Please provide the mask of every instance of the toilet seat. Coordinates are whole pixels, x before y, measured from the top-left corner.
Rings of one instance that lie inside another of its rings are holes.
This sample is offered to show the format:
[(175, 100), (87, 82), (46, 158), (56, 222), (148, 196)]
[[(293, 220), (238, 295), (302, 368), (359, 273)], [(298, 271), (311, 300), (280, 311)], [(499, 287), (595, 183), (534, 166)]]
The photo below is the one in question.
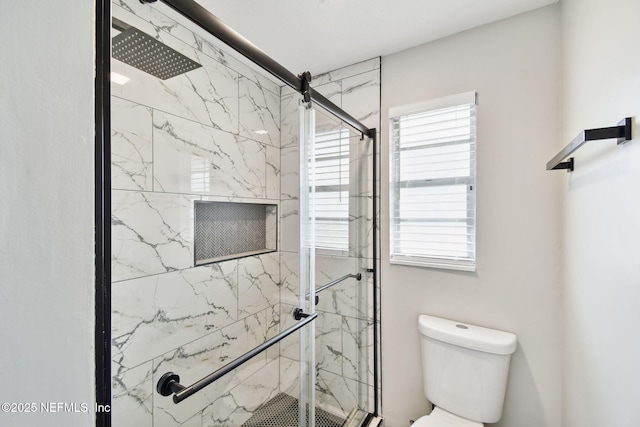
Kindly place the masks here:
[(411, 427), (483, 427), (484, 424), (457, 416), (438, 407), (435, 407), (431, 414), (421, 417), (413, 423)]

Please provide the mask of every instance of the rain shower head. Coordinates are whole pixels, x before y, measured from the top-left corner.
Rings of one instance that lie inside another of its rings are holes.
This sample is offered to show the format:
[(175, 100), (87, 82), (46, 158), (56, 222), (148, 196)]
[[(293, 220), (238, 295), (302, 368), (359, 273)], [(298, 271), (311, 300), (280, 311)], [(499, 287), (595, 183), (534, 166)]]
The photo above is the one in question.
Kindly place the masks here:
[(165, 80), (201, 67), (201, 65), (136, 28), (114, 18), (113, 27), (123, 32), (112, 38), (112, 57), (160, 79)]

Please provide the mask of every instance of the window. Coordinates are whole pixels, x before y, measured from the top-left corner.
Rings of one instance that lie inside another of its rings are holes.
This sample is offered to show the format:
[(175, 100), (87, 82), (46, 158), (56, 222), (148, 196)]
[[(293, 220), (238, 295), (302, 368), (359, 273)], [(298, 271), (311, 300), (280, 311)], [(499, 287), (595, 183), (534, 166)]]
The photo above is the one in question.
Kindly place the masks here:
[(475, 91), (422, 103), (390, 109), (390, 250), (390, 263), (447, 268), (475, 271), (475, 170), (476, 100)]
[(344, 252), (349, 251), (349, 133), (348, 129), (344, 129), (315, 134), (315, 201), (316, 229), (315, 240), (317, 249)]

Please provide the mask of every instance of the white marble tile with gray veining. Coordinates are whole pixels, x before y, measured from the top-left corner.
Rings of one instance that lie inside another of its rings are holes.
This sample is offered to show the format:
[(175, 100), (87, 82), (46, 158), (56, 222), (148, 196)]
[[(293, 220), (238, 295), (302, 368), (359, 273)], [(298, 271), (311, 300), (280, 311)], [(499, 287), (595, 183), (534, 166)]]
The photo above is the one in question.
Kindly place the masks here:
[(152, 112), (150, 108), (114, 97), (111, 101), (111, 160), (112, 170), (111, 174), (112, 188), (116, 189), (139, 190), (151, 191), (152, 187)]
[(245, 343), (246, 347), (244, 347), (242, 353), (239, 353), (236, 357), (246, 352), (263, 343), (267, 340), (267, 335), (268, 329), (271, 325), (269, 317), (272, 307), (268, 307), (268, 308), (253, 315), (244, 318), (244, 340), (252, 345)]
[(266, 150), (263, 144), (168, 114), (154, 112), (154, 189), (157, 191), (229, 196), (264, 198), (266, 185)]
[(112, 16), (126, 23), (142, 30), (157, 38), (158, 33), (163, 30), (169, 34), (179, 30), (178, 23), (161, 12), (153, 5), (143, 3), (138, 0), (112, 0)]
[(342, 372), (345, 377), (369, 384), (373, 384), (373, 326), (370, 320), (345, 317), (341, 317), (342, 323), (341, 327), (342, 333), (343, 365)]
[[(213, 372), (264, 341), (266, 332), (266, 313), (263, 312), (240, 321), (161, 356), (154, 360), (154, 380), (156, 381), (167, 371), (175, 372), (180, 375), (182, 384), (188, 385)], [(214, 401), (264, 368), (267, 360), (264, 353), (255, 357), (248, 363), (229, 373), (176, 406), (170, 397), (157, 397), (154, 401), (154, 423), (164, 425), (168, 422), (181, 423), (187, 421), (200, 411), (206, 410)]]
[[(203, 104), (206, 108), (208, 121), (204, 120), (197, 120), (202, 123), (227, 132), (237, 133), (239, 120), (238, 113), (239, 100), (237, 91), (240, 78), (236, 72), (213, 60), (197, 51), (198, 62), (202, 64), (202, 68), (183, 74), (189, 83), (193, 93), (198, 96), (192, 98), (192, 102)], [(195, 72), (201, 69), (205, 72)], [(187, 92), (188, 96), (192, 94)]]
[(288, 252), (280, 252), (280, 271), (281, 277), (280, 300), (281, 303), (293, 306), (299, 305), (299, 277), (298, 273), (299, 269), (299, 257), (298, 253)]
[[(186, 421), (177, 425), (177, 426), (181, 427), (205, 427), (203, 423), (202, 412), (199, 412)], [(170, 424), (166, 427), (169, 427), (176, 426), (175, 424)], [(156, 427), (155, 424), (154, 427)], [(158, 426), (161, 427), (163, 426)]]
[(239, 91), (240, 95), (239, 104), (239, 111), (240, 135), (275, 147), (280, 148), (280, 97), (267, 90), (251, 80), (241, 77), (239, 81)]
[[(350, 168), (356, 172), (354, 179), (357, 184), (355, 194), (356, 211), (361, 219), (357, 222), (358, 234), (355, 256), (366, 258), (373, 258), (373, 185), (380, 185), (378, 180), (374, 181), (373, 176), (372, 151), (373, 145), (373, 141), (369, 139), (361, 142), (355, 138), (351, 145), (357, 149), (357, 157), (353, 159)], [(378, 190), (378, 210), (380, 205), (380, 193)]]
[(175, 40), (173, 43), (180, 43), (192, 48), (196, 48), (195, 37), (194, 33), (189, 28), (203, 30), (188, 19), (180, 14), (173, 12), (165, 6), (159, 3), (153, 4), (146, 4), (138, 0), (112, 0), (112, 16), (124, 22), (129, 25), (133, 26), (159, 40), (166, 41), (169, 37)]
[(242, 64), (236, 68), (232, 67), (238, 71), (242, 76), (249, 79), (264, 89), (269, 91), (279, 98), (280, 96), (282, 82), (278, 79), (269, 75), (260, 69), (259, 70), (255, 64), (249, 63), (251, 64), (242, 68)]
[(279, 229), (278, 225), (279, 221), (278, 214), (278, 204), (269, 206), (265, 207), (265, 237), (266, 249), (277, 250), (280, 246), (279, 241), (279, 237), (278, 233)]
[(349, 144), (352, 155), (350, 159), (349, 166), (351, 173), (350, 177), (355, 184), (354, 190), (350, 196), (355, 196), (372, 197), (373, 185), (373, 158), (372, 154), (373, 144), (373, 140), (369, 138), (361, 140), (361, 134), (351, 131), (349, 136), (350, 142)]
[(269, 253), (251, 257), (242, 258), (238, 260), (239, 276), (239, 315), (242, 317), (259, 312), (279, 303), (279, 289), (280, 285), (279, 266), (279, 255), (276, 253)]
[(170, 47), (202, 65), (202, 67), (168, 79), (162, 80), (117, 60), (112, 61), (112, 70), (131, 78), (125, 85), (112, 84), (112, 95), (189, 119), (219, 129), (234, 133), (238, 133), (238, 73), (228, 68), (163, 31), (151, 35)]
[(370, 128), (379, 128), (380, 124), (380, 73), (376, 70), (341, 80), (343, 93), (342, 97), (343, 103), (343, 109), (366, 126)]
[(299, 396), (299, 387), (300, 365), (298, 361), (284, 357), (280, 357), (280, 391), (296, 398)]
[(299, 130), (299, 107), (302, 97), (296, 93), (292, 93), (286, 96), (282, 96), (281, 101), (281, 148), (298, 148)]
[[(266, 309), (267, 318), (267, 324), (266, 339), (270, 339), (277, 335), (280, 331), (280, 304), (277, 304)], [(271, 347), (266, 351), (266, 355), (268, 360), (273, 360), (278, 358), (280, 354), (280, 349), (279, 342)]]
[[(350, 198), (355, 208), (354, 212), (358, 219), (355, 225), (358, 230), (358, 237), (355, 243), (355, 256), (362, 257), (372, 257), (373, 241), (372, 231), (373, 221), (373, 194), (372, 181), (367, 181), (366, 178), (362, 181), (357, 181), (360, 185), (355, 195)], [(372, 185), (367, 188), (362, 184), (363, 181)], [(366, 164), (364, 168), (366, 174)]]
[(161, 38), (161, 32), (167, 33), (231, 69), (254, 81), (277, 95), (280, 93), (280, 85), (273, 78), (266, 76), (264, 71), (259, 70), (256, 65), (235, 52), (224, 43), (181, 15), (161, 6), (155, 5), (141, 5), (139, 0), (114, 0), (113, 15), (121, 19), (127, 19), (131, 25), (137, 26), (157, 38)]
[(131, 369), (124, 369), (121, 365), (113, 364), (112, 377), (112, 396), (111, 413), (113, 425), (119, 427), (152, 427), (153, 423), (152, 413), (154, 386), (152, 380), (152, 364), (150, 362)]
[(324, 136), (328, 134), (330, 135), (332, 134), (336, 136), (339, 135), (342, 130), (345, 129), (352, 130), (349, 126), (345, 124), (339, 119), (333, 115), (322, 109), (318, 108), (316, 111), (315, 120), (316, 124), (315, 129), (316, 133), (316, 137), (320, 137)]
[[(292, 360), (299, 360), (299, 347), (300, 333), (294, 333), (280, 341), (280, 356), (288, 358)], [(298, 321), (293, 318), (293, 311), (299, 305), (291, 305), (282, 303), (284, 304), (280, 304), (280, 326), (282, 331), (294, 325)]]
[(196, 34), (197, 48), (217, 61), (226, 66), (236, 71), (242, 76), (252, 81), (277, 96), (280, 96), (281, 90), (280, 86), (282, 83), (276, 78), (268, 75), (249, 60), (236, 53), (223, 43), (217, 39), (212, 37), (207, 33)]
[(173, 271), (190, 267), (193, 262), (193, 202), (196, 196), (114, 190), (112, 194), (112, 277), (114, 282), (128, 279)]
[[(325, 134), (330, 134), (339, 132), (343, 129), (351, 129), (348, 125), (344, 124), (340, 119), (322, 108), (315, 108), (315, 129), (316, 137), (320, 137)], [(341, 85), (340, 82), (332, 82), (319, 87), (318, 91), (339, 107), (341, 107), (342, 101)]]
[(372, 198), (368, 197), (352, 196), (349, 199), (349, 255), (356, 257), (360, 257), (364, 258), (372, 256), (372, 241), (373, 243), (372, 229), (373, 219), (371, 214), (373, 207)]
[(318, 406), (326, 408), (333, 413), (339, 413), (345, 418), (352, 409), (358, 405), (358, 391), (357, 382), (355, 381), (325, 370), (319, 370), (317, 374), (316, 385), (316, 400)]
[(129, 367), (134, 366), (233, 323), (237, 320), (237, 260), (225, 262), (178, 271), (114, 283), (112, 289), (112, 324), (113, 358), (122, 365)]
[(298, 199), (300, 186), (299, 179), (299, 151), (298, 147), (288, 147), (281, 150), (281, 184), (280, 188), (281, 192), (281, 200), (287, 200)]
[[(324, 312), (338, 314), (351, 317), (366, 317), (368, 314), (360, 301), (360, 295), (364, 290), (360, 289), (367, 284), (364, 280), (358, 281), (354, 278), (349, 278), (319, 293), (319, 302), (316, 310)], [(338, 278), (348, 274), (356, 274), (360, 271), (358, 267), (359, 264), (357, 258), (322, 256), (316, 256), (316, 286), (317, 288)]]
[(279, 199), (281, 191), (281, 149), (268, 145), (266, 145), (266, 187), (265, 194), (267, 199)]
[(361, 74), (380, 69), (380, 57), (374, 57), (374, 58), (360, 62), (335, 70), (330, 71), (326, 73), (323, 73), (313, 77), (312, 83), (316, 85), (323, 85), (328, 83), (338, 81)]
[(300, 95), (300, 93), (298, 91), (287, 85), (285, 85), (281, 87), (281, 96), (282, 98), (287, 97), (293, 95)]
[(342, 85), (341, 81), (334, 81), (321, 84), (313, 81), (311, 85), (313, 89), (322, 95), (330, 101), (339, 107), (342, 107)]
[(296, 252), (298, 251), (299, 243), (299, 231), (298, 214), (299, 200), (282, 200), (280, 207), (280, 220), (281, 234), (280, 238), (281, 244), (281, 251)]
[[(257, 199), (253, 197), (237, 197), (229, 195), (230, 196), (220, 195), (222, 196), (214, 195), (202, 195), (201, 199), (204, 201), (232, 202), (237, 203), (246, 203), (250, 204), (254, 203), (263, 204), (274, 205), (278, 205), (279, 199)], [(266, 214), (271, 216), (271, 213)], [(271, 219), (267, 219), (268, 222)]]
[(342, 374), (343, 366), (346, 362), (343, 350), (342, 335), (342, 316), (330, 313), (320, 313), (315, 322), (315, 331), (316, 367), (340, 375)]
[(374, 295), (377, 291), (377, 300), (378, 306), (377, 310), (378, 316), (380, 313), (379, 308), (380, 300), (379, 289), (374, 289), (374, 274), (365, 270), (373, 268), (373, 260), (370, 258), (358, 258), (360, 268), (362, 272), (362, 285), (358, 288), (360, 303), (359, 301), (359, 306), (363, 308), (360, 310), (368, 315), (364, 316), (357, 316), (360, 318), (372, 321), (374, 317)]
[(255, 410), (275, 396), (279, 391), (279, 365), (278, 360), (274, 360), (252, 375), (233, 387), (226, 389), (203, 413), (203, 425), (210, 426), (240, 426), (252, 416)]
[(369, 139), (361, 140), (359, 135), (355, 135), (351, 131), (350, 142), (351, 157), (349, 166), (351, 187), (350, 192), (350, 255), (362, 258), (373, 258), (373, 190), (374, 180), (372, 179), (373, 159), (372, 153), (373, 141)]

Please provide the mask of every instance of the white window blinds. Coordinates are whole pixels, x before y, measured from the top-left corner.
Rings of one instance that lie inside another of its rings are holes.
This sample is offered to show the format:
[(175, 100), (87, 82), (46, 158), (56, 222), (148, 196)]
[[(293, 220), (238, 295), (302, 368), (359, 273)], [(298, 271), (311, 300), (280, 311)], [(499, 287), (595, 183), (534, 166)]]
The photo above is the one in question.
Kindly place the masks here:
[(316, 219), (315, 228), (316, 232), (315, 236), (316, 248), (335, 251), (349, 251), (349, 133), (347, 129), (331, 131), (315, 134), (315, 213)]
[(390, 110), (390, 259), (391, 263), (471, 270), (475, 270), (475, 176), (476, 112), (475, 91), (414, 105)]

